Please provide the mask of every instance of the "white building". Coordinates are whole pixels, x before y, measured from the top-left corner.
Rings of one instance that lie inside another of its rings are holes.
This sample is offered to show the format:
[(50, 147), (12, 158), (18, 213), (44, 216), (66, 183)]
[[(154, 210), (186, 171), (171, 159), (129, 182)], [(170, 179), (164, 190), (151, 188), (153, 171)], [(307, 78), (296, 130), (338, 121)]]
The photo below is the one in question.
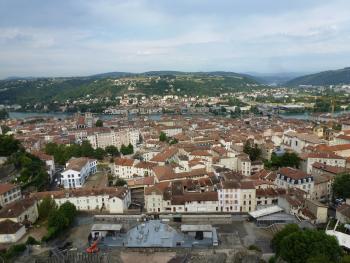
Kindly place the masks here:
[(300, 155), (301, 160), (301, 168), (304, 172), (309, 173), (311, 173), (313, 168), (312, 169), (312, 165), (315, 163), (321, 163), (327, 165), (338, 167), (346, 167), (346, 159), (331, 152), (315, 152), (313, 153), (307, 153)]
[(66, 169), (61, 173), (61, 184), (62, 184), (64, 188), (78, 188), (82, 187), (89, 175), (94, 174), (97, 170), (97, 161), (93, 159), (90, 159), (85, 157), (82, 157), (78, 158), (72, 158), (68, 161), (66, 165)]
[(222, 212), (240, 212), (241, 194), (240, 184), (238, 182), (232, 181), (223, 181), (222, 184), (222, 188), (218, 190), (218, 195), (220, 210)]
[(19, 223), (14, 222), (10, 220), (6, 220), (1, 222), (0, 223), (0, 243), (14, 243), (21, 239), (25, 234), (26, 232), (25, 226)]
[(321, 144), (325, 144), (325, 142), (317, 137), (316, 135), (312, 134), (306, 134), (289, 131), (290, 132), (286, 132), (283, 136), (283, 148), (286, 149), (290, 149), (298, 153), (302, 153), (304, 148), (308, 146), (316, 146)]
[(140, 140), (140, 132), (135, 129), (131, 129), (127, 128), (127, 129), (116, 130), (108, 129), (98, 130), (94, 130), (89, 133), (86, 138), (90, 143), (94, 149), (99, 148), (104, 148), (108, 146), (116, 146), (119, 150), (123, 144), (126, 146), (130, 144), (135, 148), (136, 148)]
[(276, 183), (278, 187), (286, 189), (291, 188), (298, 188), (310, 194), (312, 194), (314, 189), (314, 181), (313, 176), (304, 172), (300, 170), (288, 167), (283, 167), (277, 172)]
[(74, 189), (63, 191), (40, 192), (32, 194), (38, 199), (42, 199), (49, 196), (54, 199), (58, 207), (66, 202), (69, 202), (75, 205), (78, 211), (106, 211), (110, 213), (124, 213), (128, 208), (131, 203), (131, 196), (130, 191), (126, 188), (122, 187), (118, 188), (110, 187), (109, 188), (79, 189)]
[(137, 161), (133, 159), (121, 158), (116, 158), (114, 163), (114, 167), (113, 172), (114, 170), (114, 176), (120, 178), (127, 179), (131, 179), (135, 176), (137, 175), (137, 170), (134, 166), (135, 162), (137, 162)]

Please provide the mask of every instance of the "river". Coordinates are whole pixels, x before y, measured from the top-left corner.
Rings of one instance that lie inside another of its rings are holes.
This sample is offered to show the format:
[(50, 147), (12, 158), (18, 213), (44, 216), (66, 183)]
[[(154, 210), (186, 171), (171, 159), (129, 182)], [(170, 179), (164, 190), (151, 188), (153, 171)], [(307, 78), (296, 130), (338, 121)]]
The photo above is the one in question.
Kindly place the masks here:
[[(22, 119), (36, 117), (49, 117), (65, 119), (66, 118), (71, 117), (75, 114), (74, 113), (52, 112), (47, 113), (31, 112), (9, 112), (9, 117), (13, 119)], [(285, 114), (280, 114), (279, 116), (285, 119), (294, 119), (305, 120), (314, 119), (314, 115), (307, 113), (289, 114), (283, 113)], [(104, 120), (109, 120), (115, 118), (116, 118), (121, 115), (98, 114), (94, 115)], [(141, 115), (142, 116), (147, 117), (152, 120), (160, 120), (162, 114), (153, 114), (151, 115)], [(334, 113), (335, 118), (336, 117), (342, 114), (349, 113), (350, 113), (349, 109), (348, 111), (343, 111)], [(129, 114), (129, 120), (131, 120), (140, 115)]]
[[(9, 117), (12, 119), (23, 119), (36, 117), (40, 117), (47, 118), (47, 117), (58, 118), (63, 119), (71, 117), (75, 114), (73, 113), (53, 112), (44, 113), (36, 112), (9, 112)], [(93, 114), (103, 120), (109, 120), (115, 118), (116, 118), (121, 115), (98, 114)], [(147, 117), (152, 120), (160, 120), (161, 116), (161, 114), (154, 114), (150, 115), (143, 115), (141, 116)], [(129, 114), (128, 118), (130, 120), (134, 119), (137, 115), (133, 114)]]

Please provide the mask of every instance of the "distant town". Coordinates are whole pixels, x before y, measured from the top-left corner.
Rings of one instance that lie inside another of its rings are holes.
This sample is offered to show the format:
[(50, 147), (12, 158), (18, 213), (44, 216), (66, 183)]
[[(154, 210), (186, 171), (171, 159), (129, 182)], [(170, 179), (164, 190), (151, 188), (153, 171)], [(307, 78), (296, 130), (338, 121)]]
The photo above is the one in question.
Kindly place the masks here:
[(247, 92), (242, 91), (222, 93), (217, 96), (197, 96), (171, 95), (136, 96), (129, 93), (118, 97), (118, 106), (103, 105), (103, 111), (67, 112), (67, 105), (95, 104), (97, 99), (88, 97), (59, 105), (61, 113), (40, 111), (24, 112), (21, 105), (3, 105), (1, 110), (0, 151), (0, 244), (5, 250), (0, 257), (18, 262), (56, 262), (61, 259), (70, 262), (136, 262), (142, 251), (153, 251), (161, 262), (200, 262), (207, 258), (214, 262), (246, 262), (238, 260), (274, 260), (289, 255), (279, 235), (312, 231), (339, 247), (337, 257), (342, 255), (341, 249), (350, 249), (349, 221), (350, 217), (350, 118), (348, 111), (348, 94), (345, 86), (288, 88), (267, 86)]

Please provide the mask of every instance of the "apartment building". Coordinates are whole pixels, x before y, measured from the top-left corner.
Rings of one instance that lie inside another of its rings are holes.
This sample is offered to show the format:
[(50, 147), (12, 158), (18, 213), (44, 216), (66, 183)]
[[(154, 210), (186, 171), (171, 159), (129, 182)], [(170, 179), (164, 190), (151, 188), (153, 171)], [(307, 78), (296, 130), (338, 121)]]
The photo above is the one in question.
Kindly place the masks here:
[(222, 181), (221, 183), (221, 187), (218, 191), (219, 207), (220, 207), (219, 211), (222, 212), (240, 212), (241, 210), (241, 186), (239, 182), (235, 181)]
[(317, 136), (313, 134), (303, 133), (296, 133), (298, 132), (288, 131), (290, 132), (286, 132), (283, 136), (283, 145), (282, 145), (284, 149), (289, 149), (294, 151), (298, 153), (302, 153), (304, 149), (305, 148), (309, 146), (316, 146), (321, 144), (325, 144), (325, 141), (318, 138)]
[(315, 163), (319, 163), (332, 166), (339, 167), (346, 167), (346, 159), (331, 152), (314, 152), (312, 153), (305, 153), (300, 155), (301, 161), (301, 168), (304, 172), (309, 173), (311, 173), (313, 168), (313, 164)]
[(81, 158), (72, 158), (66, 163), (66, 167), (65, 169), (61, 174), (61, 185), (65, 188), (79, 188), (83, 186), (88, 177), (92, 174), (96, 173), (97, 169), (97, 160), (84, 157), (79, 157)]
[(278, 187), (287, 189), (290, 188), (298, 188), (310, 194), (313, 192), (314, 186), (314, 181), (313, 176), (302, 171), (294, 168), (288, 167), (282, 167), (284, 168), (280, 168), (277, 172), (276, 183)]
[(130, 192), (127, 188), (121, 187), (117, 188), (111, 187), (106, 188), (81, 189), (72, 189), (61, 191), (40, 192), (31, 194), (33, 197), (39, 200), (41, 200), (46, 197), (50, 197), (54, 199), (58, 207), (66, 202), (69, 202), (75, 205), (78, 211), (95, 211), (113, 213), (123, 213), (127, 210), (131, 203), (131, 196)]
[(0, 207), (3, 207), (22, 198), (20, 185), (19, 186), (12, 184), (6, 183), (2, 183), (4, 184), (0, 184)]

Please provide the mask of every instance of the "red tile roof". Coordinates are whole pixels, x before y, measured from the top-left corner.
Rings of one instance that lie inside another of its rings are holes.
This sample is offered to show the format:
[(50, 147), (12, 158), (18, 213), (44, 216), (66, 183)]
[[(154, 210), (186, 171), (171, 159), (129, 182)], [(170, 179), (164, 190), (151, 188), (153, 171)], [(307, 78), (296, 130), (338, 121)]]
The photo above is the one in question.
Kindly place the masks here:
[(133, 166), (134, 163), (134, 159), (120, 158), (116, 158), (115, 160), (115, 164), (121, 166)]
[(297, 180), (305, 178), (310, 177), (310, 175), (300, 170), (294, 168), (288, 167), (283, 167), (278, 170), (278, 174), (279, 172), (280, 174), (288, 177), (292, 179)]
[(2, 183), (1, 185), (0, 183), (0, 195), (1, 195), (11, 190), (16, 188), (19, 187), (13, 184), (6, 183)]

